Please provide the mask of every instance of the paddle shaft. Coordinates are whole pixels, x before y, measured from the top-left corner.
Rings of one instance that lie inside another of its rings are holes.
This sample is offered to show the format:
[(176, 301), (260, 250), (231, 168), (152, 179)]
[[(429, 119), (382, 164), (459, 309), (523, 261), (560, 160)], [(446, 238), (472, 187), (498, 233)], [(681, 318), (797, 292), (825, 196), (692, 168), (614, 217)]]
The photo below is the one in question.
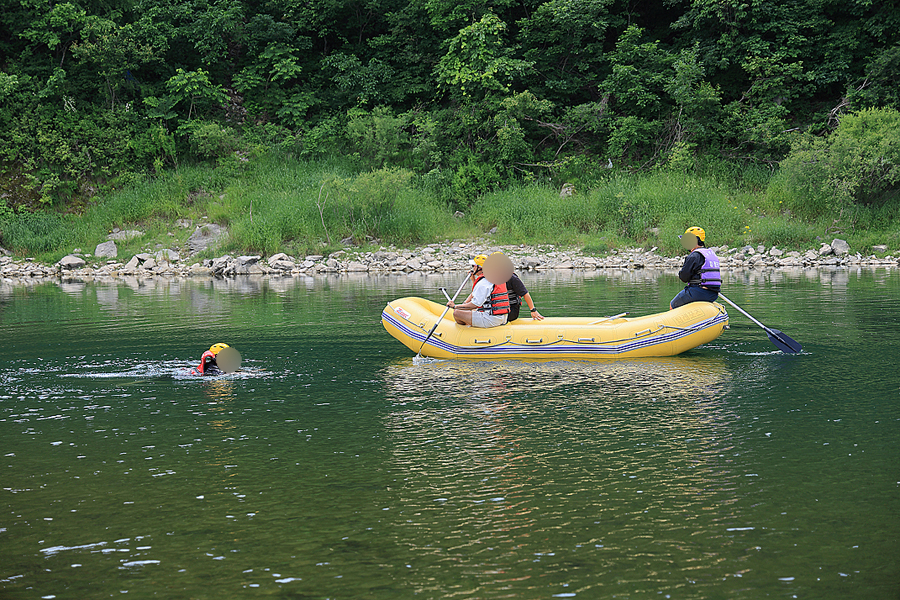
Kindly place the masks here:
[(781, 331), (772, 329), (764, 325), (726, 297), (721, 292), (717, 295), (740, 312), (754, 323), (763, 329), (767, 334), (769, 338), (782, 352), (791, 353), (799, 353), (802, 349), (800, 344)]
[(753, 317), (730, 300), (726, 297), (725, 297), (721, 292), (717, 295), (748, 318), (757, 325), (765, 330), (769, 329), (759, 321)]
[(588, 325), (593, 325), (601, 323), (607, 321), (616, 319), (627, 315), (629, 313), (625, 312), (612, 316), (606, 317), (602, 319), (588, 323)]
[[(421, 353), (421, 350), (430, 338), (450, 308), (449, 304), (444, 310), (429, 332), (425, 339), (422, 343), (417, 354), (418, 357)], [(469, 279), (469, 275), (468, 271), (465, 278), (462, 282), (453, 297), (450, 301), (453, 302)], [(445, 295), (446, 297), (446, 291), (442, 288), (441, 288)]]

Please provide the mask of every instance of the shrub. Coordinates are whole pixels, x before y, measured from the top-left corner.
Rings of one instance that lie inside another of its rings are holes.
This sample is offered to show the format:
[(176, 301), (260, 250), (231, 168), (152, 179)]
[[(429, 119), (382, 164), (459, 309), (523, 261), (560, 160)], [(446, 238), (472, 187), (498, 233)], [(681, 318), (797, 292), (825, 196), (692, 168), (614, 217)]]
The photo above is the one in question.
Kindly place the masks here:
[(878, 206), (897, 200), (897, 191), (900, 186), (900, 111), (892, 109), (866, 109), (859, 112), (845, 116), (836, 130), (825, 138), (803, 137), (795, 143), (789, 155), (781, 162), (779, 174), (771, 186), (771, 193), (780, 196), (789, 209), (800, 215), (814, 218), (830, 213), (842, 216), (854, 212), (854, 205)]

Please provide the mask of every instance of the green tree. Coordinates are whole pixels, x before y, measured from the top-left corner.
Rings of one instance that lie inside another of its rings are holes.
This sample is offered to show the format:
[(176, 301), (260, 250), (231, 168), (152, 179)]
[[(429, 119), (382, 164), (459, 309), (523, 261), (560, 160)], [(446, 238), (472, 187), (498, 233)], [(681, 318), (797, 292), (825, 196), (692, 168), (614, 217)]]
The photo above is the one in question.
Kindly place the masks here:
[(111, 20), (99, 17), (90, 17), (81, 33), (82, 41), (72, 44), (72, 55), (81, 62), (93, 65), (103, 83), (102, 87), (110, 108), (115, 107), (120, 89), (130, 82), (131, 87), (136, 87), (136, 81), (131, 71), (158, 58), (154, 48), (138, 39), (131, 24), (120, 26)]
[(523, 58), (534, 63), (533, 77), (528, 87), (543, 97), (567, 104), (597, 100), (600, 84), (609, 73), (609, 65), (606, 61), (606, 39), (610, 32), (621, 25), (622, 17), (612, 13), (614, 0), (552, 0), (542, 3), (532, 12), (518, 23), (520, 30), (518, 37), (524, 49)]
[(178, 104), (188, 104), (186, 119), (190, 121), (193, 117), (195, 106), (199, 104), (207, 106), (218, 104), (224, 101), (225, 95), (220, 86), (213, 84), (210, 80), (208, 72), (202, 69), (187, 72), (179, 68), (176, 72), (166, 83), (166, 89), (173, 100)]
[(449, 93), (452, 98), (458, 102), (463, 103), (480, 100), (491, 94), (504, 94), (510, 91), (513, 80), (532, 67), (532, 63), (512, 57), (512, 51), (504, 45), (502, 35), (507, 27), (494, 13), (487, 13), (478, 21), (460, 30), (457, 36), (449, 40), (447, 52), (439, 61), (435, 69), (435, 74), (441, 89)]

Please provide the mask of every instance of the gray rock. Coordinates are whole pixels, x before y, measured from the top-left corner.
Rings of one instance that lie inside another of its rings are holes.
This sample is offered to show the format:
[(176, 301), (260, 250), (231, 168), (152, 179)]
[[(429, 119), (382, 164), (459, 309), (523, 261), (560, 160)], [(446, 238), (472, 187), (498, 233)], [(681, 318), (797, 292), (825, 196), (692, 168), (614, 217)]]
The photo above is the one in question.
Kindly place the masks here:
[(262, 257), (258, 255), (245, 255), (237, 257), (234, 261), (236, 265), (241, 266), (250, 266), (256, 264)]
[(180, 259), (179, 253), (177, 251), (170, 249), (164, 249), (155, 253), (154, 258), (158, 264), (175, 262)]
[(155, 259), (151, 257), (143, 262), (141, 265), (142, 270), (143, 269), (150, 270), (156, 267), (157, 263)]
[(825, 244), (823, 243), (820, 248), (818, 252), (818, 256), (828, 256), (834, 254), (834, 250), (830, 244)]
[(296, 264), (290, 260), (277, 260), (277, 261), (269, 263), (269, 266), (274, 269), (281, 271), (290, 271), (296, 268)]
[(780, 257), (784, 255), (783, 251), (773, 246), (769, 251), (769, 255), (773, 257)]
[(422, 270), (423, 266), (421, 262), (417, 258), (413, 258), (406, 263), (407, 268), (412, 269), (410, 270), (418, 271)]
[(61, 259), (57, 264), (60, 270), (72, 270), (77, 269), (83, 267), (86, 263), (82, 258), (72, 255), (67, 255)]
[(834, 239), (831, 246), (836, 256), (844, 256), (850, 252), (850, 247), (848, 243), (844, 240)]
[(347, 265), (346, 270), (349, 272), (367, 272), (369, 269), (369, 267), (363, 263), (358, 261), (352, 261)]
[(113, 258), (117, 257), (117, 247), (114, 241), (106, 241), (108, 242), (103, 242), (97, 245), (94, 252), (94, 256), (98, 258)]
[(143, 236), (145, 233), (137, 230), (124, 230), (124, 231), (115, 229), (114, 231), (107, 236), (107, 240), (117, 240), (126, 241), (135, 238)]
[(198, 227), (187, 240), (187, 246), (191, 254), (195, 254), (214, 246), (224, 239), (227, 235), (227, 229), (216, 224), (211, 223)]
[(292, 260), (289, 256), (284, 253), (278, 253), (266, 259), (270, 266), (274, 266), (276, 262), (283, 261), (290, 261)]
[(134, 256), (124, 265), (123, 270), (128, 271), (133, 271), (139, 267), (141, 262), (137, 256)]
[(529, 256), (521, 259), (520, 264), (520, 268), (527, 269), (534, 269), (541, 265), (544, 261), (540, 257)]
[(224, 256), (213, 259), (208, 266), (212, 272), (219, 275), (223, 274), (226, 269), (233, 261), (232, 257), (229, 255), (224, 255)]
[(188, 274), (192, 276), (200, 276), (212, 274), (212, 270), (208, 267), (206, 267), (198, 263), (196, 263), (189, 268)]
[(888, 251), (888, 247), (885, 245), (876, 245), (872, 247), (872, 251), (878, 253), (885, 253)]
[(307, 261), (314, 261), (314, 262), (322, 260), (324, 258), (323, 255), (310, 255), (305, 257), (306, 262)]

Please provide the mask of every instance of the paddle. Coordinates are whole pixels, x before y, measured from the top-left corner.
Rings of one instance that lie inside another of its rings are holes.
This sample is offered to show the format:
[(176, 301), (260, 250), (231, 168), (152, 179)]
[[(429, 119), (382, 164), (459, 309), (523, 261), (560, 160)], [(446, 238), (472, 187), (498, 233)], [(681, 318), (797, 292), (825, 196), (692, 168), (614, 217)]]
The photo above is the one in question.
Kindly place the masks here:
[(616, 319), (627, 315), (629, 313), (625, 312), (612, 316), (606, 317), (602, 319), (588, 323), (589, 326), (592, 325), (598, 324), (603, 322)]
[(766, 332), (770, 341), (784, 353), (797, 353), (801, 352), (802, 348), (800, 344), (779, 330), (769, 328), (765, 326), (722, 294), (720, 292), (718, 296), (747, 317)]
[[(421, 350), (430, 338), (450, 308), (449, 304), (433, 326), (426, 337), (423, 341), (415, 358), (421, 358)], [(457, 291), (454, 295), (451, 301), (455, 301), (456, 298), (469, 279), (469, 272), (467, 272), (466, 277), (462, 282)], [(441, 288), (445, 295), (446, 297), (446, 292)]]

